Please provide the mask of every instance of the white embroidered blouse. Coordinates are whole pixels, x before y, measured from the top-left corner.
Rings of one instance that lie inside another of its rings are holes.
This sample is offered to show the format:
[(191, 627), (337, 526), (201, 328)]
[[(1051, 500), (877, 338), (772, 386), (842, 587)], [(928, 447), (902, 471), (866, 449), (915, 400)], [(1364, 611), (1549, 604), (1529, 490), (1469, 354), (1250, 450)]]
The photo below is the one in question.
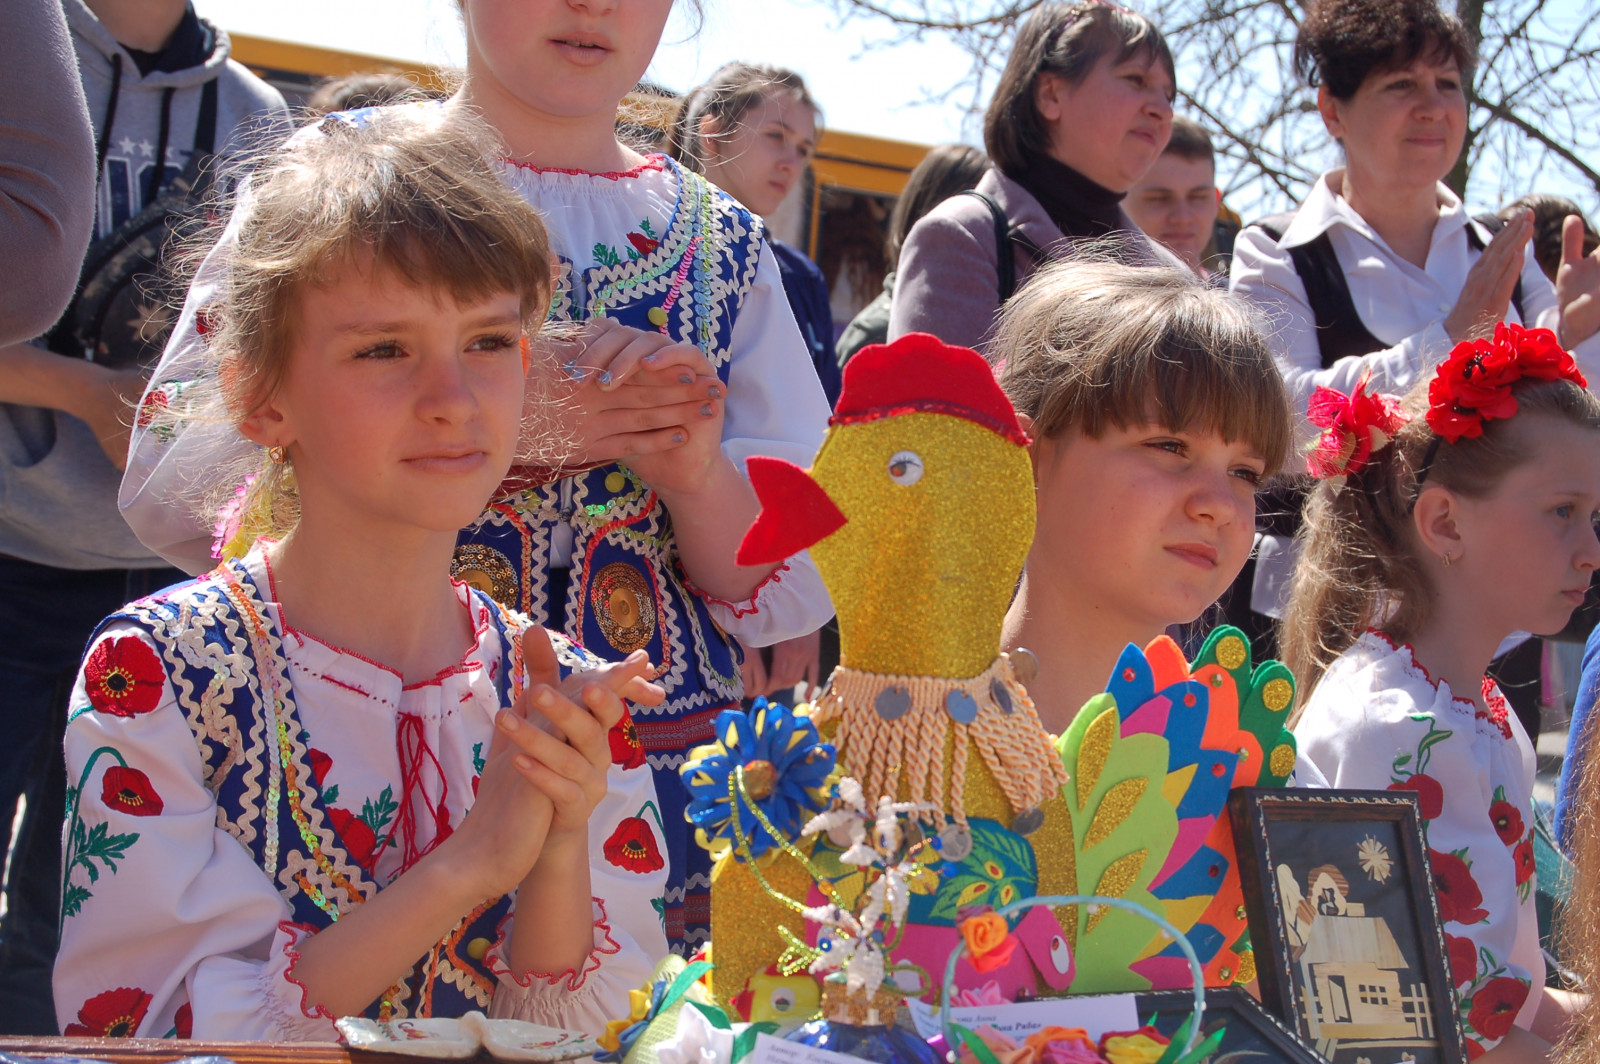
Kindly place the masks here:
[[(261, 1040), (335, 1040), (334, 1017), (306, 1002), (294, 975), (298, 944), (315, 931), (291, 921), (289, 904), (242, 843), (219, 823), (217, 797), (207, 788), (197, 742), (149, 635), (137, 625), (118, 621), (96, 637), (74, 689), (65, 747), (70, 786), (62, 940), (54, 975), (55, 1006), (67, 1033)], [(471, 806), (500, 701), (495, 675), (504, 648), (485, 601), (458, 584), (463, 609), (470, 611), (477, 640), (458, 665), (424, 683), (405, 685), (397, 672), (296, 630), (274, 600), (263, 611), (283, 637), (286, 671), (320, 801), (348, 857), (380, 886), (398, 877), (407, 853), (425, 852), (443, 823), (457, 828)], [(495, 936), (462, 943), (467, 955), (487, 960), (491, 1013), (600, 1034), (608, 1020), (629, 1013), (628, 991), (642, 984), (666, 949), (661, 912), (666, 869), (652, 775), (639, 752), (612, 765), (608, 792), (589, 823), (595, 946), (581, 970), (552, 974), (514, 973), (501, 953), (515, 910)], [(241, 563), (265, 599), (276, 599), (264, 556), (257, 549)]]
[(1536, 757), (1527, 735), (1492, 680), (1483, 681), (1487, 713), (1430, 677), (1406, 644), (1395, 644), (1379, 632), (1368, 632), (1327, 668), (1294, 728), (1301, 761), (1315, 763), (1334, 788), (1409, 789), (1418, 793), (1425, 836), (1466, 1036), (1484, 1050), (1495, 1047), (1513, 1025), (1530, 1026), (1546, 979), (1535, 904), (1532, 796)]

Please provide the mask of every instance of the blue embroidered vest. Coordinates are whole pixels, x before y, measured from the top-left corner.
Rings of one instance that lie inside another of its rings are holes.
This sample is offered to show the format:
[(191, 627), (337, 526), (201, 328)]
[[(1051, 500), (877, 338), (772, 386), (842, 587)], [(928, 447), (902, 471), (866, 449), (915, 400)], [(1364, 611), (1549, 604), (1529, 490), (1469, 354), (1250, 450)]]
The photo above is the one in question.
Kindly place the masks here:
[[(232, 563), (199, 580), (178, 585), (134, 603), (101, 623), (132, 622), (152, 638), (200, 752), (206, 786), (216, 797), (218, 826), (237, 839), (287, 902), (292, 922), (320, 931), (382, 888), (349, 853), (331, 821), (309, 761), (309, 738), (299, 718), (280, 632), (267, 612), (259, 590), (242, 564)], [(367, 1010), (370, 1017), (459, 1016), (472, 1009), (486, 1010), (498, 981), (481, 959), (509, 911), (510, 895), (481, 904), (423, 956), (409, 973)], [(501, 657), (492, 674), (502, 706), (514, 702), (523, 680), (516, 620), (476, 590), (500, 636)], [(558, 646), (562, 676), (579, 657)]]
[[(665, 823), (684, 826), (666, 834), (669, 862), (666, 926), (675, 950), (704, 940), (709, 930), (709, 860), (690, 838), (682, 813), (686, 799), (676, 771), (690, 748), (712, 740), (715, 716), (741, 698), (740, 651), (685, 582), (668, 514), (651, 490), (623, 464), (594, 468), (494, 502), (476, 526), (461, 535), (452, 572), (459, 578), (551, 628), (558, 628), (601, 657), (616, 661), (637, 649), (646, 649), (668, 696), (660, 707), (631, 706), (639, 736), (653, 770)], [(643, 330), (656, 330), (699, 347), (727, 384), (734, 324), (754, 281), (764, 234), (763, 223), (724, 193), (668, 160), (679, 186), (672, 217), (655, 248), (633, 260), (580, 271), (563, 259), (555, 288), (551, 320), (582, 321), (600, 315)], [(572, 529), (571, 567), (563, 602), (551, 602), (550, 555), (552, 537), (559, 524)]]

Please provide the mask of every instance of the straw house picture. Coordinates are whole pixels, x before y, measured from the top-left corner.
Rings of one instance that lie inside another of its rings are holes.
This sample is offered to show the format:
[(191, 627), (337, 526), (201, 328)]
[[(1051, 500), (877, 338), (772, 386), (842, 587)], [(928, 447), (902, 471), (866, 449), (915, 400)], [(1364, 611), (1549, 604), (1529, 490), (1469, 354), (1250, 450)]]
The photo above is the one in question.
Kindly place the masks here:
[(1234, 803), (1235, 831), (1252, 839), (1249, 849), (1240, 848), (1253, 936), (1265, 962), (1260, 967), (1263, 1005), (1286, 1020), (1317, 1053), (1333, 1064), (1443, 1064), (1465, 1059), (1445, 960), (1444, 937), (1435, 906), (1415, 797), (1391, 792), (1325, 791), (1286, 795), (1248, 793)]

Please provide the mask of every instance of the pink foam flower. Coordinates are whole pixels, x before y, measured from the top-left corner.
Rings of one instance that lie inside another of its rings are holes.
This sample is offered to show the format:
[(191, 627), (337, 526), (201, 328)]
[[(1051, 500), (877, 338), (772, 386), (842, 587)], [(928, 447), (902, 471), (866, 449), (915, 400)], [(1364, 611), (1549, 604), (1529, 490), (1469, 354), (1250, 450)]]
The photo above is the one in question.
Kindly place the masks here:
[(1308, 419), (1324, 430), (1308, 455), (1307, 470), (1313, 477), (1330, 482), (1335, 492), (1341, 489), (1348, 478), (1364, 470), (1374, 454), (1382, 450), (1410, 419), (1396, 396), (1366, 391), (1371, 375), (1363, 375), (1349, 396), (1327, 387), (1317, 387), (1308, 404)]

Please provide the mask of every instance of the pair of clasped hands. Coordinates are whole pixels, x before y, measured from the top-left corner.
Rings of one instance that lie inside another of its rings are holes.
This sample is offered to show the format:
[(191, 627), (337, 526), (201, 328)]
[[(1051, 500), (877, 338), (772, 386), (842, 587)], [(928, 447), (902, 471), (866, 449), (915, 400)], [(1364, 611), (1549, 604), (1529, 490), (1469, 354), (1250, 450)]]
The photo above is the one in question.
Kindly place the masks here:
[[(725, 389), (707, 357), (692, 344), (676, 342), (662, 333), (644, 331), (603, 319), (592, 319), (576, 331), (546, 342), (545, 350), (558, 375), (571, 383), (565, 394), (574, 431), (564, 468), (575, 470), (623, 460), (673, 510), (678, 506), (695, 504), (689, 497), (705, 490), (718, 464), (727, 462), (720, 449), (726, 400)], [(776, 694), (802, 683), (818, 683), (820, 642), (817, 632), (773, 645), (769, 664), (758, 648), (745, 647), (742, 683), (748, 696)]]
[[(723, 459), (720, 448), (726, 398), (725, 388), (708, 358), (696, 346), (601, 318), (582, 323), (577, 329), (540, 340), (546, 371), (565, 383), (556, 387), (569, 429), (562, 469), (570, 472), (621, 460), (660, 496), (700, 491), (717, 463)], [(545, 402), (547, 397), (530, 386), (529, 403)]]

